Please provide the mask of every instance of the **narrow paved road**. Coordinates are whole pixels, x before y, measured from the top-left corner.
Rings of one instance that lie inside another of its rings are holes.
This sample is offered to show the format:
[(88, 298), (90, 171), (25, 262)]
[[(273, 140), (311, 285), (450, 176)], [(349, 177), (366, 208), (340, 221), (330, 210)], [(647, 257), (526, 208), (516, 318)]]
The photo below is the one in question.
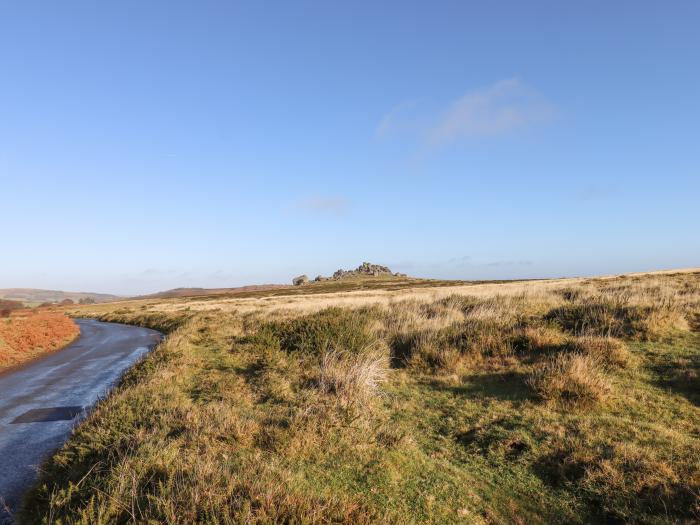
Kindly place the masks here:
[(149, 329), (85, 319), (78, 319), (81, 335), (77, 341), (60, 351), (49, 354), (19, 367), (0, 373), (0, 524), (11, 522), (11, 515), (20, 503), (24, 492), (36, 478), (37, 468), (45, 457), (58, 448), (68, 437), (74, 425), (95, 402), (110, 389), (123, 373), (160, 340), (161, 334)]

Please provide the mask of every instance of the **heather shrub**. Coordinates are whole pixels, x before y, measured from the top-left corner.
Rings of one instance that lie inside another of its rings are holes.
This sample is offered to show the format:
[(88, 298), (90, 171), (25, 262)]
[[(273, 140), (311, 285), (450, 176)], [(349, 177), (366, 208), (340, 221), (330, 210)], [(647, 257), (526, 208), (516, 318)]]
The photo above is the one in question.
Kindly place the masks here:
[(337, 308), (330, 308), (311, 315), (271, 324), (268, 328), (279, 339), (281, 348), (289, 352), (299, 352), (319, 355), (324, 351), (334, 348), (341, 348), (346, 352), (359, 352), (376, 341), (376, 336), (371, 329), (371, 310), (350, 311)]
[(589, 335), (603, 337), (619, 337), (638, 340), (656, 340), (675, 328), (681, 328), (688, 325), (681, 311), (671, 303), (645, 304), (633, 304), (623, 296), (601, 295), (577, 303), (565, 304), (550, 311), (546, 318), (557, 322), (567, 331), (575, 335)]

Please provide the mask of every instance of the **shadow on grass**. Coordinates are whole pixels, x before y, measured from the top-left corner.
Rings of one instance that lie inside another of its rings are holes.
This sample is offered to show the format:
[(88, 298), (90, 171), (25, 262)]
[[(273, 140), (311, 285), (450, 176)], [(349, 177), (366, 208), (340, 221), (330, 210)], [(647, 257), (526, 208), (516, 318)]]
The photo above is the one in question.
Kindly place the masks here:
[(700, 314), (695, 314), (689, 324), (692, 331), (700, 333)]
[(649, 360), (648, 369), (652, 372), (654, 377), (653, 381), (657, 386), (683, 396), (696, 406), (700, 406), (700, 335), (696, 333), (690, 333), (686, 332), (675, 337), (664, 344), (646, 349)]
[(454, 385), (435, 379), (426, 382), (430, 388), (445, 392), (450, 392), (457, 396), (497, 399), (503, 401), (520, 402), (534, 398), (533, 393), (526, 383), (526, 374), (519, 372), (500, 372), (476, 374), (464, 377), (462, 385)]
[(653, 366), (652, 369), (658, 378), (657, 383), (660, 387), (670, 390), (685, 397), (696, 406), (700, 406), (700, 354), (690, 358), (666, 362)]

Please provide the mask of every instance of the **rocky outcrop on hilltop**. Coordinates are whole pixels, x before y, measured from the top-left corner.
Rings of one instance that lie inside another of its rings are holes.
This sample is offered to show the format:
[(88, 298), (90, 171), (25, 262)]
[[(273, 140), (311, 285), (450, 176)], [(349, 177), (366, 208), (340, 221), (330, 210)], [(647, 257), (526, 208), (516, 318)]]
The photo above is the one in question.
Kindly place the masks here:
[(309, 282), (309, 280), (308, 276), (304, 275), (299, 275), (301, 276), (295, 277), (292, 281), (293, 285), (297, 286), (305, 284)]
[[(353, 270), (349, 270), (339, 269), (330, 277), (319, 275), (314, 279), (314, 282), (336, 281), (349, 278), (364, 277), (387, 277), (391, 276), (400, 277), (406, 277), (406, 274), (392, 272), (392, 270), (386, 266), (365, 262)], [(305, 284), (309, 281), (304, 274), (292, 280), (294, 285), (300, 285)]]
[(393, 272), (388, 267), (367, 262), (363, 262), (356, 270), (347, 270), (339, 269), (333, 274), (332, 279), (336, 280), (349, 277), (366, 276), (375, 276), (373, 277), (393, 275)]

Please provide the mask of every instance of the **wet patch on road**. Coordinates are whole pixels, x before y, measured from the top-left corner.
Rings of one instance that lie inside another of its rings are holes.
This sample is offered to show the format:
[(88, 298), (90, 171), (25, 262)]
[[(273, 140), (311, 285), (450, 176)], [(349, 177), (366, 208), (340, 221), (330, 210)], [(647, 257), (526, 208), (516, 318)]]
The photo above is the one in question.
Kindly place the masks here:
[(62, 406), (60, 407), (52, 407), (33, 409), (22, 414), (13, 420), (10, 424), (47, 422), (67, 420), (71, 420), (83, 411), (83, 406)]

